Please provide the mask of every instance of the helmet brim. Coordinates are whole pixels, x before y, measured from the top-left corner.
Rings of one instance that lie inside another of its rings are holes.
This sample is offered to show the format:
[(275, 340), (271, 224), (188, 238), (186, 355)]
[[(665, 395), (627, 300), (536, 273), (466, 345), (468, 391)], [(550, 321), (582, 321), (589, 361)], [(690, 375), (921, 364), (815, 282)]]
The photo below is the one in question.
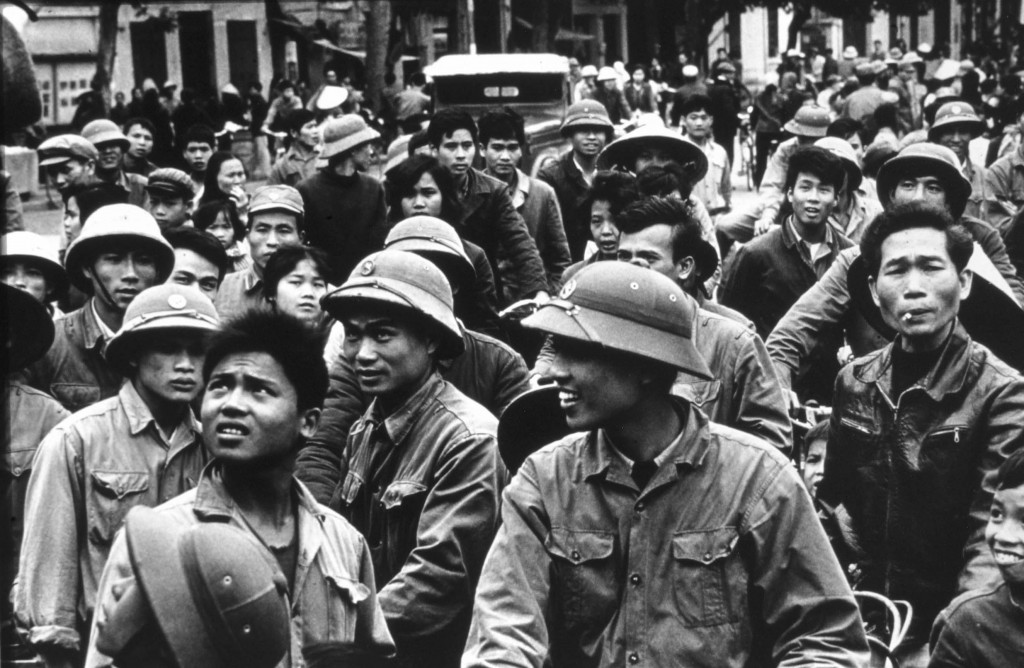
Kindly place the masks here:
[(70, 284), (67, 273), (62, 265), (47, 258), (36, 255), (20, 254), (13, 254), (0, 256), (0, 262), (4, 263), (18, 261), (29, 263), (39, 266), (43, 273), (52, 295), (51, 300), (60, 300), (66, 295)]
[(954, 219), (958, 219), (962, 214), (972, 190), (971, 184), (956, 167), (940, 159), (923, 156), (896, 156), (882, 164), (877, 177), (877, 191), (879, 200), (885, 210), (891, 207), (892, 201), (891, 195), (900, 178), (925, 174), (933, 174), (947, 187), (947, 205)]
[(123, 328), (110, 339), (104, 351), (104, 356), (109, 366), (126, 378), (130, 375), (130, 363), (139, 345), (153, 340), (151, 336), (152, 332), (179, 332), (203, 336), (218, 331), (218, 325), (204, 319), (182, 312), (176, 315), (149, 319), (127, 331)]
[(155, 254), (157, 266), (157, 285), (165, 282), (173, 270), (175, 259), (174, 249), (167, 245), (145, 236), (129, 234), (117, 234), (76, 239), (67, 249), (65, 257), (65, 268), (70, 284), (89, 295), (93, 293), (92, 281), (86, 276), (83, 270), (92, 258), (113, 244), (122, 243), (148, 249)]
[(28, 293), (15, 287), (3, 284), (3, 311), (8, 319), (6, 347), (6, 372), (12, 372), (21, 370), (43, 357), (52, 345), (55, 335), (55, 326), (45, 306)]
[(633, 137), (629, 133), (607, 145), (598, 158), (597, 165), (599, 169), (613, 169), (617, 166), (634, 172), (637, 157), (646, 146), (656, 146), (666, 152), (683, 170), (690, 184), (694, 184), (704, 178), (708, 169), (708, 159), (700, 147), (680, 137), (642, 135)]
[(527, 328), (583, 342), (597, 344), (605, 348), (635, 355), (672, 366), (686, 373), (708, 380), (714, 379), (711, 372), (690, 338), (596, 310), (556, 300), (543, 306), (534, 314), (524, 319), (521, 324)]

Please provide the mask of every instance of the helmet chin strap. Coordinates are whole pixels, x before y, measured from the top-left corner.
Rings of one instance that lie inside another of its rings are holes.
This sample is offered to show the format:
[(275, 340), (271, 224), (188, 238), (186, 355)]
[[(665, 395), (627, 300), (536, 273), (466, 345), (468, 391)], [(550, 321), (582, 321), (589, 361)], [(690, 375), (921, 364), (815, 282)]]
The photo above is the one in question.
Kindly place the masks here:
[(88, 268), (89, 274), (93, 282), (94, 288), (97, 288), (102, 294), (104, 299), (114, 308), (123, 312), (123, 310), (118, 307), (116, 301), (100, 279), (96, 275), (94, 268), (91, 264)]

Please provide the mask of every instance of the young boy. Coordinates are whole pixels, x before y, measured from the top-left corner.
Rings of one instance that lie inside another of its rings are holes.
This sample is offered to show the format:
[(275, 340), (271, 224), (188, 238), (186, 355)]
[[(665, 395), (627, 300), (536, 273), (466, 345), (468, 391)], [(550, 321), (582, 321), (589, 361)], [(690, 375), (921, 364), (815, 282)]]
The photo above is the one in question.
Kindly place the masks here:
[(998, 468), (994, 484), (995, 492), (984, 536), (1002, 575), (1003, 582), (993, 587), (968, 592), (955, 599), (936, 619), (931, 636), (932, 655), (929, 668), (961, 666), (1001, 666), (1024, 665), (1024, 610), (1020, 607), (1024, 597), (1024, 450), (1019, 449)]
[(685, 137), (701, 148), (708, 160), (708, 169), (702, 178), (694, 184), (692, 192), (706, 207), (713, 220), (717, 221), (717, 217), (731, 210), (731, 165), (726, 149), (714, 141), (712, 131), (714, 123), (712, 99), (706, 95), (698, 94), (687, 98), (681, 107), (681, 119)]

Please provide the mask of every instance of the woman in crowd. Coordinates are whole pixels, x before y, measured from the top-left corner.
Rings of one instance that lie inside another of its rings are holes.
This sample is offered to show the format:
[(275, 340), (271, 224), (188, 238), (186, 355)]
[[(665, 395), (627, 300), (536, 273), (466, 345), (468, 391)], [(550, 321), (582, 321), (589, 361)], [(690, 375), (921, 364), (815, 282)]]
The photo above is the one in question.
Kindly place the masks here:
[(205, 176), (203, 192), (199, 202), (200, 206), (211, 202), (227, 200), (233, 200), (237, 208), (237, 213), (243, 224), (247, 223), (249, 198), (244, 188), (247, 176), (245, 169), (241, 161), (226, 151), (216, 151), (210, 157)]
[(192, 219), (196, 228), (208, 232), (218, 239), (224, 247), (232, 264), (228, 269), (229, 273), (243, 270), (251, 266), (252, 260), (249, 254), (246, 239), (246, 229), (237, 212), (237, 208), (233, 199), (226, 199), (208, 203), (197, 208), (193, 214)]

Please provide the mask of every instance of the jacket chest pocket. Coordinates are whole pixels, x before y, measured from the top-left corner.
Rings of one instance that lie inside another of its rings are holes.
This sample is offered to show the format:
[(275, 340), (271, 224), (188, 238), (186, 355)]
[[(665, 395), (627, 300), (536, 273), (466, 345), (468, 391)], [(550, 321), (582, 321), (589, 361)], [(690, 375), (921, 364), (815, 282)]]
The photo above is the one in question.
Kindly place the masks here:
[(545, 548), (552, 560), (552, 599), (565, 630), (569, 632), (579, 631), (599, 626), (614, 612), (619, 598), (616, 586), (615, 559), (615, 535), (610, 533), (577, 531), (562, 529), (552, 529), (545, 542)]
[(110, 545), (117, 531), (123, 524), (125, 517), (130, 509), (145, 502), (147, 498), (145, 493), (149, 488), (149, 472), (125, 472), (93, 471), (91, 475), (92, 481), (92, 502), (89, 508), (89, 540), (98, 545)]
[[(835, 437), (836, 454), (857, 468), (869, 465), (879, 464), (882, 453), (875, 447), (877, 430), (866, 417), (844, 415), (840, 418), (838, 430)], [(831, 438), (829, 444), (830, 449), (834, 446)]]
[(969, 430), (966, 425), (939, 427), (926, 435), (921, 444), (916, 463), (921, 476), (920, 484), (927, 487), (920, 491), (936, 495), (937, 499), (962, 507), (959, 502), (970, 498), (974, 484), (974, 476), (969, 474), (976, 468), (977, 464), (970, 447)]
[(672, 393), (685, 399), (690, 403), (705, 411), (709, 415), (713, 414), (712, 408), (721, 391), (722, 384), (720, 380), (704, 381), (680, 382), (678, 378), (672, 389)]
[(747, 606), (747, 574), (736, 551), (739, 536), (737, 530), (731, 526), (718, 529), (677, 533), (672, 539), (672, 549), (674, 573), (672, 585), (678, 613), (685, 627), (704, 627), (737, 622)]
[[(396, 481), (386, 488), (380, 498), (381, 519), (378, 525), (383, 525), (374, 528), (375, 539), (384, 541), (383, 545), (379, 545), (386, 548), (386, 559), (393, 573), (398, 571), (404, 564), (405, 560), (415, 545), (418, 526), (428, 491), (426, 485), (413, 481)], [(371, 546), (375, 545), (371, 539)]]
[(62, 383), (53, 383), (50, 387), (52, 395), (65, 407), (72, 412), (101, 401), (101, 392), (99, 386), (88, 384)]

